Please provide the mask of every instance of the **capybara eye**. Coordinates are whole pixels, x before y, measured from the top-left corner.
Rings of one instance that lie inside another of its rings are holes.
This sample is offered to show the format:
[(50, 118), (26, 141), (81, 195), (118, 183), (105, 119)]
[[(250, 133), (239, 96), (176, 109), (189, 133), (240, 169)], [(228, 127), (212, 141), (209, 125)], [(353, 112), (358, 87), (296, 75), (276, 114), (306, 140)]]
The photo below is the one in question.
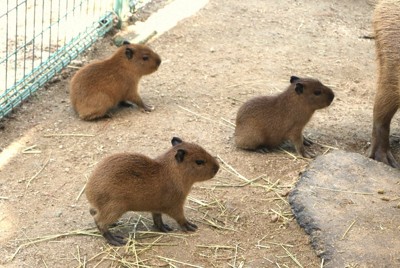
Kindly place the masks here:
[(148, 61), (149, 60), (149, 56), (147, 55), (143, 55), (142, 58), (144, 61)]
[(205, 163), (205, 161), (203, 160), (195, 160), (196, 164), (199, 165), (204, 165)]
[(321, 92), (322, 91), (318, 90), (314, 92), (314, 95), (318, 96), (321, 95)]

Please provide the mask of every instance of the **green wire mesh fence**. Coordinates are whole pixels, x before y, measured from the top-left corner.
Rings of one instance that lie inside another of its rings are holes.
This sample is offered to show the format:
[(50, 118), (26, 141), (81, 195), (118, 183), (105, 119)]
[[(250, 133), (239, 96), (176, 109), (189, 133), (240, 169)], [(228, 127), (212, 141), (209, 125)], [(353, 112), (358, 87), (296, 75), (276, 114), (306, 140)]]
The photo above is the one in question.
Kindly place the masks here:
[(114, 0), (28, 0), (8, 0), (2, 2), (0, 9), (0, 119), (7, 115), (13, 109), (48, 81), (65, 67), (82, 52), (92, 45), (96, 40), (112, 28), (114, 15), (113, 10)]

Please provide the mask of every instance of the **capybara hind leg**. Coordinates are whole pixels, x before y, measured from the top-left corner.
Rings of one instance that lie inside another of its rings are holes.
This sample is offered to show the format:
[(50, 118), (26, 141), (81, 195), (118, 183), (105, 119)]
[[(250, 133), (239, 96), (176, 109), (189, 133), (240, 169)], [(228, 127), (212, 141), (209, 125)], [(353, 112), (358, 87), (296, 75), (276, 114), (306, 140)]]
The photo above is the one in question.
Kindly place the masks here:
[(381, 74), (379, 78), (377, 91), (375, 99), (373, 114), (373, 125), (371, 149), (369, 156), (371, 158), (389, 165), (396, 168), (400, 168), (399, 164), (392, 155), (390, 148), (389, 136), (390, 132), (390, 124), (393, 117), (399, 107), (399, 94), (397, 86), (393, 84), (393, 81), (387, 80)]
[[(109, 231), (109, 224), (116, 222), (118, 219), (123, 213), (123, 211), (119, 211), (114, 209), (114, 211), (110, 213), (101, 213), (99, 210), (95, 209), (91, 209), (90, 212), (94, 219), (96, 225), (102, 235), (107, 241), (109, 244), (117, 246), (121, 246), (126, 244), (123, 237), (122, 236), (114, 235)], [(102, 207), (103, 211), (109, 211), (113, 208)]]
[(114, 105), (113, 100), (109, 98), (106, 94), (99, 93), (98, 95), (90, 99), (85, 103), (82, 103), (78, 106), (80, 106), (78, 110), (79, 117), (83, 120), (87, 120), (88, 121), (97, 119), (105, 117), (111, 117), (111, 116), (108, 112)]
[(139, 106), (140, 107), (146, 112), (150, 112), (154, 110), (154, 106), (148, 105), (144, 103), (140, 96), (138, 92), (131, 92), (127, 99), (127, 100), (132, 102)]
[[(252, 136), (246, 135), (235, 135), (235, 143), (237, 147), (242, 149), (249, 150), (257, 150), (265, 148), (267, 148), (268, 147), (264, 146), (262, 137), (259, 136), (258, 133), (252, 133)], [(266, 152), (268, 152), (268, 150), (264, 151)], [(263, 151), (259, 151), (262, 152), (264, 152)]]
[(96, 222), (96, 225), (98, 228), (103, 237), (106, 239), (109, 244), (116, 246), (121, 246), (126, 244), (123, 237), (122, 236), (114, 235), (110, 232), (107, 225), (101, 224)]
[(160, 213), (152, 213), (153, 221), (155, 226), (162, 232), (168, 232), (174, 230), (171, 228), (166, 224), (164, 224), (162, 218), (162, 214)]

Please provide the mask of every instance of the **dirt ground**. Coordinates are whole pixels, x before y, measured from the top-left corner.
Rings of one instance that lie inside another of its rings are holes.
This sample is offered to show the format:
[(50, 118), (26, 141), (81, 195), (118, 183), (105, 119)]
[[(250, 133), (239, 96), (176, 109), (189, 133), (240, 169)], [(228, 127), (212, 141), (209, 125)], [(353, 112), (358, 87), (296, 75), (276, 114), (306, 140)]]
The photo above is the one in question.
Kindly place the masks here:
[[(52, 83), (41, 90), (2, 123), (0, 146), (0, 264), (6, 267), (260, 267), (320, 267), (322, 262), (311, 248), (308, 237), (293, 218), (286, 196), (309, 162), (280, 151), (263, 154), (236, 149), (233, 143), (233, 125), (237, 110), (244, 101), (256, 95), (278, 93), (287, 86), (291, 75), (314, 77), (334, 89), (336, 97), (331, 106), (316, 113), (305, 130), (306, 135), (318, 143), (310, 147), (319, 155), (335, 148), (365, 154), (370, 142), (372, 108), (375, 89), (375, 57), (373, 40), (361, 38), (371, 34), (372, 1), (284, 0), (280, 1), (232, 0), (223, 1), (211, 0), (205, 8), (150, 43), (151, 47), (161, 55), (163, 62), (158, 72), (143, 78), (141, 83), (142, 97), (156, 108), (152, 113), (143, 113), (137, 108), (125, 108), (115, 111), (113, 118), (92, 122), (84, 122), (78, 119), (70, 107), (68, 92), (68, 82), (76, 69), (69, 68)], [(214, 179), (194, 185), (186, 205), (186, 216), (200, 227), (196, 233), (183, 233), (171, 218), (165, 221), (176, 229), (167, 235), (154, 232), (149, 213), (126, 213), (118, 230), (129, 230), (134, 242), (128, 247), (117, 248), (108, 246), (95, 228), (83, 190), (87, 179), (97, 162), (109, 154), (126, 151), (144, 153), (153, 158), (168, 149), (173, 135), (199, 144), (221, 159), (221, 170)], [(98, 42), (80, 59), (83, 63), (107, 57), (116, 49), (108, 37)], [(392, 133), (399, 134), (398, 122), (392, 122)]]

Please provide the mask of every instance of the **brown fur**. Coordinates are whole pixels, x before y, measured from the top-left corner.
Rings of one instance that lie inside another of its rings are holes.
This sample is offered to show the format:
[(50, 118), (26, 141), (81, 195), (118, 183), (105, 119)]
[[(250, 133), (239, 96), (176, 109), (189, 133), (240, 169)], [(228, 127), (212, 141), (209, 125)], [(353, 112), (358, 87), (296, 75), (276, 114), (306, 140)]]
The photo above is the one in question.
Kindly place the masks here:
[(218, 161), (198, 145), (182, 141), (178, 138), (172, 138), (173, 147), (161, 156), (152, 159), (144, 155), (131, 153), (121, 153), (109, 156), (101, 161), (96, 167), (88, 181), (86, 188), (86, 195), (91, 207), (90, 213), (94, 218), (96, 224), (103, 236), (113, 245), (121, 245), (125, 243), (122, 238), (111, 234), (107, 227), (116, 221), (127, 211), (147, 211), (152, 212), (154, 223), (159, 230), (166, 232), (172, 230), (162, 222), (161, 213), (166, 214), (176, 220), (183, 230), (194, 231), (198, 227), (186, 220), (183, 209), (185, 200), (194, 183), (210, 179), (216, 174), (219, 168)]
[(70, 99), (73, 107), (81, 119), (88, 120), (104, 117), (110, 109), (122, 102), (128, 101), (136, 104), (146, 111), (150, 111), (154, 109), (153, 107), (145, 104), (140, 97), (138, 85), (140, 78), (144, 75), (150, 74), (157, 70), (161, 62), (159, 55), (154, 52), (149, 48), (143, 45), (124, 43), (111, 57), (105, 60), (92, 63), (82, 68), (73, 76), (70, 86)]
[(244, 149), (253, 150), (276, 147), (289, 139), (295, 146), (297, 153), (305, 157), (310, 157), (313, 155), (305, 151), (303, 144), (311, 141), (303, 140), (303, 129), (312, 116), (315, 110), (324, 108), (330, 105), (334, 98), (334, 94), (331, 89), (325, 86), (317, 80), (305, 78), (299, 78), (292, 76), (290, 85), (285, 91), (278, 95), (274, 96), (262, 96), (251, 99), (242, 105), (239, 110), (236, 117), (235, 140), (237, 147)]
[(373, 125), (371, 149), (369, 156), (374, 159), (385, 163), (400, 169), (400, 166), (391, 153), (389, 140), (390, 126), (391, 120), (399, 107), (400, 101), (400, 2), (397, 0), (384, 0), (379, 2), (375, 8), (373, 19), (373, 26), (375, 38), (375, 44), (377, 59), (377, 72), (378, 70), (377, 89), (373, 113)]

